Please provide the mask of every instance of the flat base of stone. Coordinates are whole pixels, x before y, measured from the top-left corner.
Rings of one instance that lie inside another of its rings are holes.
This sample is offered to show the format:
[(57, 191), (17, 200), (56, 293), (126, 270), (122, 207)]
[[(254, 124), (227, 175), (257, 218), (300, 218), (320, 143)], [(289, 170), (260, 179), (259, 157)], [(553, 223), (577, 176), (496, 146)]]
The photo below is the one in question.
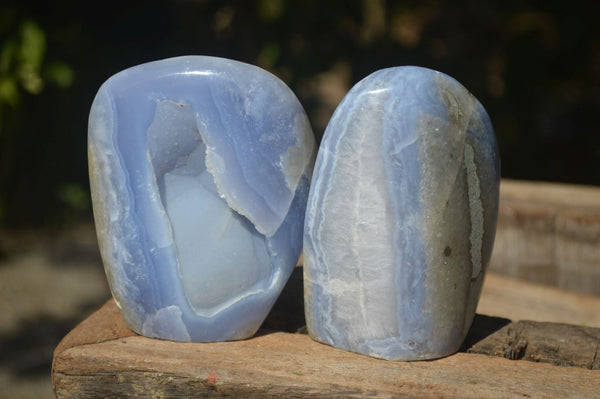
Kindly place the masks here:
[[(179, 343), (146, 338), (135, 334), (126, 327), (114, 303), (111, 299), (104, 306), (69, 333), (55, 350), (52, 375), (55, 392), (58, 398), (147, 397), (278, 397), (406, 397), (429, 398), (597, 397), (600, 387), (598, 367), (598, 345), (593, 349), (585, 339), (580, 347), (572, 338), (575, 332), (594, 337), (597, 344), (600, 329), (553, 323), (513, 323), (504, 318), (478, 315), (461, 352), (443, 359), (417, 362), (390, 362), (339, 350), (313, 341), (305, 334), (262, 330), (254, 337), (245, 341), (213, 343)], [(562, 342), (564, 347), (557, 362), (552, 356), (530, 355), (545, 342)]]

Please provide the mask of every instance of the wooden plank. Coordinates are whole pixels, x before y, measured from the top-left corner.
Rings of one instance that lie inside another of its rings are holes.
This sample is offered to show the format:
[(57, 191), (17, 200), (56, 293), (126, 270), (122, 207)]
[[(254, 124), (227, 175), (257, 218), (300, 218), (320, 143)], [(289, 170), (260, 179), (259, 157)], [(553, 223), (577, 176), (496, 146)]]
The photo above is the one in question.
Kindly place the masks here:
[[(529, 397), (534, 398), (589, 398), (600, 397), (600, 371), (576, 367), (563, 367), (521, 360), (512, 360), (478, 354), (460, 353), (438, 360), (422, 362), (389, 362), (343, 351), (313, 341), (307, 335), (262, 330), (256, 337), (243, 341), (203, 344), (179, 343), (150, 339), (136, 335), (126, 328), (112, 300), (67, 335), (56, 349), (52, 374), (57, 398), (144, 397), (348, 397), (495, 398)], [(511, 325), (509, 320), (494, 317), (478, 316), (468, 339), (471, 348), (496, 334), (507, 335), (503, 329)], [(528, 330), (536, 332), (543, 341), (545, 326), (539, 325)], [(493, 344), (488, 352), (499, 351)], [(592, 329), (596, 335), (599, 329)]]
[(513, 320), (525, 320), (563, 323), (595, 327), (600, 327), (600, 297), (575, 293), (553, 287), (536, 284), (490, 272), (486, 275), (480, 301), (476, 312), (482, 314), (506, 318)]
[(502, 357), (512, 360), (526, 360), (554, 364), (560, 366), (582, 367), (592, 370), (600, 370), (600, 329), (596, 328), (557, 323), (548, 323), (528, 321), (511, 323), (468, 348), (468, 352)]
[(494, 249), (490, 266), (492, 270), (521, 279), (560, 287), (568, 290), (600, 296), (600, 187), (518, 181), (503, 179), (500, 188), (500, 201), (498, 225)]
[(503, 200), (523, 202), (524, 203), (540, 203), (554, 205), (558, 207), (569, 206), (587, 208), (596, 208), (600, 206), (600, 187), (559, 183), (554, 183), (535, 181), (527, 181), (508, 179), (502, 179), (501, 184), (501, 197)]

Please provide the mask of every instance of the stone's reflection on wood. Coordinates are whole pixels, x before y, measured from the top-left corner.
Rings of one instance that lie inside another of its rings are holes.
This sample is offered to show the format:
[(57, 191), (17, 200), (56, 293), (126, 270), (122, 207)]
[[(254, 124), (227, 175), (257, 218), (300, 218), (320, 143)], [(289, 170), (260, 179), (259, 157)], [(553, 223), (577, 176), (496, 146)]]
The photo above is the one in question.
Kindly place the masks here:
[(314, 138), (306, 115), (296, 97), (283, 82), (260, 68), (234, 61), (210, 57), (188, 56), (148, 63), (121, 72), (108, 79), (99, 90), (90, 111), (88, 153), (94, 213), (100, 247), (111, 291), (129, 327), (145, 336), (182, 341), (207, 341), (244, 339), (255, 333), (271, 308), (293, 269), (301, 250), (304, 215), (315, 151)]
[(445, 356), (458, 350), (471, 324), (480, 293), (484, 274), (492, 252), (498, 207), (499, 161), (496, 142), (491, 123), (483, 107), (466, 89), (453, 79), (441, 73), (419, 67), (399, 67), (379, 71), (362, 80), (348, 93), (334, 114), (327, 128), (317, 157), (307, 209), (304, 239), (305, 306), (309, 334), (317, 340), (339, 348), (390, 360), (416, 360)]

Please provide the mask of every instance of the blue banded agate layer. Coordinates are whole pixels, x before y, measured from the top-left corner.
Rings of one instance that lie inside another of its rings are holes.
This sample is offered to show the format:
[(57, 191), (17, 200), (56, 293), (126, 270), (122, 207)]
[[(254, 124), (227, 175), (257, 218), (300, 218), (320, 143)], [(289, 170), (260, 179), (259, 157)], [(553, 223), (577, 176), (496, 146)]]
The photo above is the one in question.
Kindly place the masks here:
[(416, 67), (396, 67), (375, 72), (354, 86), (336, 110), (326, 129), (317, 157), (307, 208), (304, 237), (304, 264), (305, 308), (309, 334), (316, 340), (342, 349), (389, 360), (415, 360), (441, 357), (458, 351), (472, 322), (492, 249), (496, 227), (499, 187), (499, 156), (492, 126), (484, 108), (466, 89), (451, 77), (432, 70)]
[(305, 209), (315, 153), (314, 139), (306, 114), (295, 96), (282, 81), (262, 69), (235, 61), (201, 56), (187, 56), (143, 64), (115, 74), (101, 86), (92, 105), (89, 121), (88, 155), (94, 214), (101, 253), (112, 294), (128, 326), (135, 331), (146, 336), (179, 341), (214, 341), (244, 339), (254, 334), (268, 313), (293, 270), (301, 251)]

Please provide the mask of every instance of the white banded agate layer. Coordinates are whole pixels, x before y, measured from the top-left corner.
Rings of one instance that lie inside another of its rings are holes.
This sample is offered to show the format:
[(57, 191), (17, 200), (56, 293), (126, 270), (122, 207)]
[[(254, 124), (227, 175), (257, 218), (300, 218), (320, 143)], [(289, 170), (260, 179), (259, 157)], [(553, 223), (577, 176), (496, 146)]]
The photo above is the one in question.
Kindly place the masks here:
[(148, 63), (125, 70), (113, 76), (102, 85), (92, 105), (89, 121), (88, 154), (94, 213), (100, 248), (112, 293), (128, 326), (135, 331), (146, 336), (179, 341), (214, 341), (244, 339), (254, 334), (268, 313), (289, 277), (301, 252), (304, 215), (315, 151), (314, 139), (306, 114), (290, 89), (276, 77), (257, 67), (225, 59), (197, 56), (187, 56)]
[(316, 340), (342, 349), (389, 360), (412, 360), (438, 358), (459, 350), (473, 319), (495, 235), (499, 189), (499, 158), (494, 132), (484, 108), (462, 85), (447, 75), (420, 67), (396, 67), (375, 72), (354, 86), (336, 110), (326, 130), (317, 156), (307, 208), (304, 237), (305, 310), (309, 334)]

